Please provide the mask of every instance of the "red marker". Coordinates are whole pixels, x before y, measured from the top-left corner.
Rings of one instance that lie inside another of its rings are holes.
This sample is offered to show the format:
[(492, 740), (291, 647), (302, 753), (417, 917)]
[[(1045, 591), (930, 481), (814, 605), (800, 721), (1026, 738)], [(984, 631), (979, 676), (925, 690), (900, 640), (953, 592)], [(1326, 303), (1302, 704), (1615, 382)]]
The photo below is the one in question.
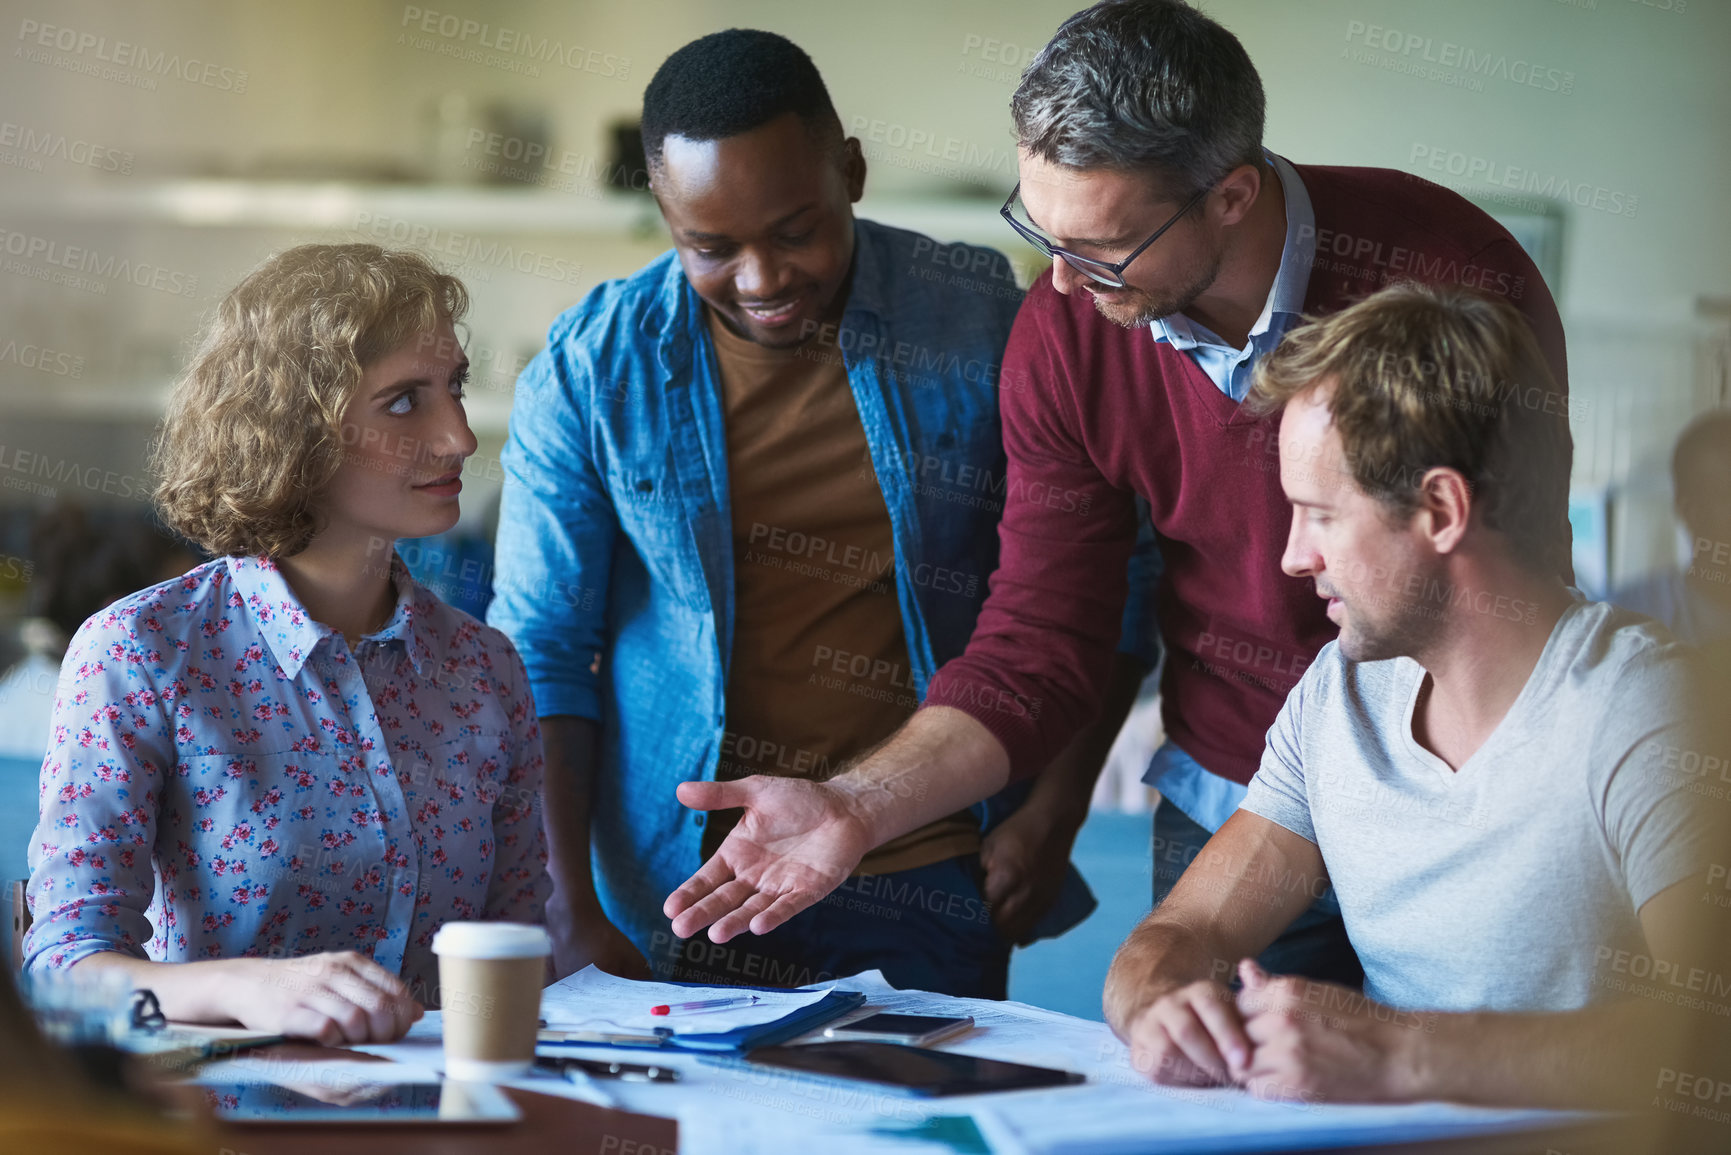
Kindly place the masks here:
[(665, 1016), (678, 1012), (686, 1012), (719, 1009), (739, 1005), (754, 1005), (763, 1000), (758, 996), (732, 997), (653, 1006), (650, 1010), (650, 1014), (656, 1016)]

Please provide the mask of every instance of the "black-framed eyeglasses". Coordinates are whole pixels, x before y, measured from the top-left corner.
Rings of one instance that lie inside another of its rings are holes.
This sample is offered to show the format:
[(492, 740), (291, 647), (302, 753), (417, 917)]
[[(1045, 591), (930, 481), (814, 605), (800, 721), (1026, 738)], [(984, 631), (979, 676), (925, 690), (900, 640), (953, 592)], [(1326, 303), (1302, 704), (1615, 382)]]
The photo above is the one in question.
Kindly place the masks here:
[(1169, 219), (1122, 261), (1110, 263), (1083, 256), (1053, 244), (1033, 229), (1030, 224), (1017, 220), (1011, 211), (1019, 195), (1019, 181), (1000, 210), (1000, 214), (1023, 239), (1050, 258), (1060, 258), (1072, 268), (1095, 281), (1113, 288), (1125, 287), (1123, 272), (1138, 257), (1203, 199), (1210, 190), (1208, 186), (1198, 191)]

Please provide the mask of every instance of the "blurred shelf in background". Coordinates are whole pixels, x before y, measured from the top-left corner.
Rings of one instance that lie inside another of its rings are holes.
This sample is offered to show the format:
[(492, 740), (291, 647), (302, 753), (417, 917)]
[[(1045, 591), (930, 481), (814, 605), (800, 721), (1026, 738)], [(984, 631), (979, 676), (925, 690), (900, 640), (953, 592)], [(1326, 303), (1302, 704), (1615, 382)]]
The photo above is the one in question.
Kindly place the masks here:
[(661, 227), (655, 203), (643, 197), (597, 193), (593, 196), (554, 190), (449, 186), (371, 185), (342, 182), (272, 182), (196, 179), (64, 187), (30, 199), (11, 197), (12, 209), (47, 219), (79, 222), (317, 230), (363, 228), (377, 221), (490, 231), (631, 235)]
[[(0, 390), (0, 418), (51, 418), (84, 421), (143, 423), (152, 425), (162, 417), (173, 380), (163, 380), (126, 384), (83, 381), (41, 383), (8, 379)], [(479, 434), (503, 437), (507, 429), (511, 400), (510, 394), (495, 392), (472, 392), (463, 401), (471, 425)]]
[[(654, 201), (645, 196), (596, 190), (419, 185), (374, 185), (343, 182), (267, 182), (240, 180), (189, 179), (63, 186), (20, 191), (9, 196), (10, 212), (47, 221), (216, 228), (371, 231), (381, 224), (396, 243), (416, 244), (416, 226), (489, 232), (596, 235), (639, 239), (666, 233)], [(997, 215), (998, 201), (955, 197), (868, 197), (855, 207), (858, 215), (926, 234), (937, 240), (1021, 247)]]

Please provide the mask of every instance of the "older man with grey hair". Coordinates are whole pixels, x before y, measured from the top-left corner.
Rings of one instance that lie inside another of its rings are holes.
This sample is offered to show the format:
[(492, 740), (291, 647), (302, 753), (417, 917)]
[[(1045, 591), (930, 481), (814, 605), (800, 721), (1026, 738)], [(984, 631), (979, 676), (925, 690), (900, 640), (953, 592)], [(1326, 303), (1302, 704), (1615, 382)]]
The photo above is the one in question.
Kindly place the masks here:
[[(1021, 182), (1002, 210), (1010, 227), (1054, 260), (1023, 302), (1006, 352), (1001, 406), (1009, 469), (999, 568), (967, 651), (940, 669), (919, 712), (889, 741), (846, 773), (821, 784), (762, 778), (682, 786), (681, 799), (697, 809), (745, 807), (745, 816), (714, 858), (667, 901), (678, 934), (766, 932), (832, 889), (871, 846), (1037, 771), (1097, 712), (1109, 668), (1141, 496), (1149, 504), (1166, 566), (1156, 604), (1167, 653), (1161, 687), (1167, 740), (1146, 777), (1165, 796), (1155, 818), (1156, 900), (1242, 800), (1281, 702), (1336, 631), (1306, 581), (1281, 573), (1289, 517), (1278, 479), (1276, 424), (1244, 405), (1253, 367), (1303, 315), (1332, 314), (1394, 280), (1467, 285), (1507, 298), (1531, 324), (1556, 382), (1546, 403), (1565, 406), (1566, 374), (1561, 321), (1537, 269), (1504, 228), (1456, 193), (1394, 170), (1297, 165), (1263, 148), (1264, 92), (1253, 63), (1231, 32), (1180, 0), (1107, 0), (1068, 19), (1028, 68), (1013, 99)], [(1357, 984), (1361, 971), (1323, 884), (1315, 905), (1260, 957), (1270, 971)], [(1546, 558), (1561, 573), (1569, 569), (1565, 499), (1547, 512)]]

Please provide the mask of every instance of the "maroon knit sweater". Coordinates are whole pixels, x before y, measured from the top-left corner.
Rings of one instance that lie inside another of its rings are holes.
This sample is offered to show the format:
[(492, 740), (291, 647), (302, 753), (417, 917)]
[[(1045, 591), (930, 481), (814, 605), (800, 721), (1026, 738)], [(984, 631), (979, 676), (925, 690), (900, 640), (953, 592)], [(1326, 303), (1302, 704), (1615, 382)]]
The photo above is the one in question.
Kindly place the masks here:
[[(1252, 777), (1279, 706), (1318, 651), (1335, 633), (1311, 581), (1287, 577), (1279, 567), (1291, 517), (1278, 478), (1277, 416), (1256, 419), (1222, 393), (1187, 355), (1153, 339), (1148, 329), (1124, 330), (1099, 317), (1086, 294), (1059, 295), (1044, 273), (1021, 306), (1005, 355), (1000, 406), (1009, 465), (999, 567), (967, 651), (938, 671), (924, 704), (958, 707), (982, 722), (1006, 747), (1017, 779), (1039, 772), (1096, 713), (1119, 635), (1138, 494), (1149, 501), (1165, 567), (1156, 602), (1166, 653), (1162, 692), (1166, 734), (1207, 770), (1243, 784)], [(1561, 391), (1566, 391), (1564, 337), (1554, 302), (1536, 268), (1505, 229), (1458, 194), (1405, 173), (1384, 169), (1296, 166), (1314, 207), (1317, 249), (1303, 308), (1308, 315), (1332, 313), (1389, 283), (1404, 280), (1471, 285), (1507, 297), (1531, 322)]]

